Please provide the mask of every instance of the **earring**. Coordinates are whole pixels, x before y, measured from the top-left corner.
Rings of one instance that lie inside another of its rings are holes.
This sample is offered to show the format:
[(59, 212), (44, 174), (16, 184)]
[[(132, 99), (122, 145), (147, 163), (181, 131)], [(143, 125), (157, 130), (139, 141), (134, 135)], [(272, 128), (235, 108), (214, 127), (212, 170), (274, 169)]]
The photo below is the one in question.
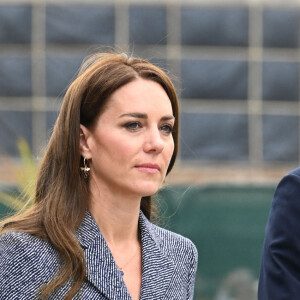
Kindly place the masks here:
[(87, 164), (87, 160), (84, 156), (83, 164), (85, 165), (82, 167), (80, 167), (80, 168), (83, 173), (85, 179), (87, 179), (89, 175), (90, 169)]

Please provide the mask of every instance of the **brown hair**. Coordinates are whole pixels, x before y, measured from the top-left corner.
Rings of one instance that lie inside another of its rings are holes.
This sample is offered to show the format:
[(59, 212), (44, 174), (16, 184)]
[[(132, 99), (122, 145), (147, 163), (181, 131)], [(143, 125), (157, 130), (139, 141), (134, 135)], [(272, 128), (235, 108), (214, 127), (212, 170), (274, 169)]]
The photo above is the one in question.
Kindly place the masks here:
[[(172, 169), (176, 158), (178, 147), (178, 101), (174, 86), (164, 71), (145, 60), (138, 58), (128, 57), (124, 54), (98, 53), (88, 58), (82, 65), (77, 77), (67, 90), (59, 116), (57, 120), (45, 154), (40, 164), (35, 194), (33, 198), (34, 204), (27, 210), (4, 221), (1, 233), (14, 230), (30, 233), (50, 242), (56, 248), (63, 263), (58, 273), (50, 283), (43, 287), (41, 297), (46, 298), (57, 288), (63, 285), (70, 278), (72, 282), (71, 288), (64, 299), (71, 299), (81, 287), (85, 274), (85, 268), (83, 252), (74, 234), (83, 219), (88, 204), (84, 199), (88, 199), (89, 195), (88, 183), (80, 171), (82, 163), (79, 146), (80, 123), (89, 128), (93, 126), (110, 95), (119, 88), (139, 77), (157, 82), (164, 88), (171, 102), (174, 116), (176, 121), (173, 136), (175, 147), (167, 173)], [(141, 198), (141, 209), (149, 220), (151, 218), (152, 204), (151, 196)]]

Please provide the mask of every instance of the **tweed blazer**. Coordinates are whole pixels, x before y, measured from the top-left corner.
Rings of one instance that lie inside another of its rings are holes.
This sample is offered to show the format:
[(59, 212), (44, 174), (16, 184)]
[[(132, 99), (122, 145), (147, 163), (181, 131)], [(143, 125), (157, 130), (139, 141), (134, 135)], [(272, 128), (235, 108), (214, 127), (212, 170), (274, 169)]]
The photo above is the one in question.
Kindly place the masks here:
[[(188, 239), (154, 225), (140, 212), (139, 227), (141, 233), (142, 253), (142, 276), (141, 299), (153, 300), (164, 299), (193, 299), (193, 294), (197, 263), (197, 250), (193, 243)], [(25, 233), (15, 232), (9, 232), (0, 236), (0, 299), (39, 299), (38, 290), (43, 284), (50, 282), (60, 265), (57, 253), (51, 244), (36, 237)], [(88, 211), (76, 232), (76, 236), (84, 251), (86, 270), (85, 280), (80, 290), (73, 299), (87, 299), (100, 300), (108, 299), (115, 300), (119, 299), (130, 300), (131, 298), (111, 253), (95, 221)], [(52, 294), (49, 299), (63, 299), (70, 286), (70, 281)]]

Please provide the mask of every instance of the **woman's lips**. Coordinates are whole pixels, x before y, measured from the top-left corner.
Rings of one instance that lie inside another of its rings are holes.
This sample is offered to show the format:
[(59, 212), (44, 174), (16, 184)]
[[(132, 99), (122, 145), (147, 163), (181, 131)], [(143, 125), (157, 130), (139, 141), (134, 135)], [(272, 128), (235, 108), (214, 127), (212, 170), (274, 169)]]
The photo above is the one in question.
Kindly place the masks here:
[(146, 163), (145, 164), (137, 165), (136, 168), (141, 171), (143, 172), (152, 174), (160, 172), (160, 168), (159, 165), (156, 164)]

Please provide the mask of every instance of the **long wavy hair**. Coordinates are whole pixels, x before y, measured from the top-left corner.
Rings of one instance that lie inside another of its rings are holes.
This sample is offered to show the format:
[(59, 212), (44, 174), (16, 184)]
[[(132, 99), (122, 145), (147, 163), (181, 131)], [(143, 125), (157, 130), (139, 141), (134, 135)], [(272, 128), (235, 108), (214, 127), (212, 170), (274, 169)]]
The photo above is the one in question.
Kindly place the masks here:
[[(176, 120), (173, 135), (175, 148), (166, 174), (171, 171), (176, 158), (178, 147), (178, 100), (174, 86), (169, 77), (164, 71), (145, 60), (139, 58), (129, 57), (125, 54), (109, 53), (96, 53), (84, 61), (75, 80), (70, 85), (65, 95), (62, 106), (46, 151), (39, 168), (35, 193), (32, 197), (33, 205), (28, 209), (5, 220), (2, 224), (1, 234), (10, 231), (22, 231), (36, 236), (51, 243), (57, 250), (62, 263), (60, 268), (51, 282), (41, 288), (41, 298), (45, 299), (56, 289), (71, 279), (71, 287), (64, 299), (70, 299), (79, 291), (85, 276), (85, 267), (83, 251), (74, 234), (84, 217), (87, 207), (87, 200), (89, 196), (89, 184), (80, 171), (83, 162), (80, 152), (80, 124), (92, 128), (109, 98), (116, 90), (139, 77), (157, 82), (163, 87), (171, 102), (174, 116)], [(141, 198), (141, 209), (147, 218), (150, 219), (153, 206), (151, 196)]]

